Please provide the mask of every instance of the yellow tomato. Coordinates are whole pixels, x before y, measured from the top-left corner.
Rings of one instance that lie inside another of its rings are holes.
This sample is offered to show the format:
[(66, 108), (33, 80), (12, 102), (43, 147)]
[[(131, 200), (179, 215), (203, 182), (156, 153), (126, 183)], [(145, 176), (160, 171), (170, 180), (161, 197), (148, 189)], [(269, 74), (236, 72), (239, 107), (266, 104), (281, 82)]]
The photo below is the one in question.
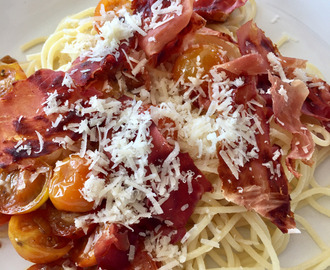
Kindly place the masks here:
[(0, 211), (2, 214), (11, 215), (27, 213), (35, 210), (41, 206), (48, 198), (48, 186), (52, 173), (52, 168), (45, 163), (34, 159), (29, 166), (28, 166), (10, 171), (4, 169), (0, 169), (0, 179), (4, 184), (0, 186)]
[[(131, 5), (129, 0), (101, 0), (96, 7), (95, 10), (94, 14), (95, 18), (99, 18), (102, 14), (103, 11), (107, 12), (112, 11), (116, 12), (115, 13), (123, 7), (125, 6), (128, 11)], [(104, 21), (97, 20), (95, 26), (97, 31), (99, 31), (99, 28), (103, 26), (104, 22)]]
[(1, 80), (0, 89), (0, 97), (11, 91), (13, 82), (20, 80), (26, 79), (26, 76), (24, 72), (18, 63), (13, 60), (7, 63), (2, 61), (6, 61), (7, 60), (3, 57), (0, 61), (0, 82)]
[(77, 156), (71, 156), (65, 159), (64, 159), (60, 166), (56, 167), (52, 178), (50, 182), (49, 191), (49, 195), (50, 199), (55, 207), (59, 210), (74, 212), (86, 212), (92, 210), (95, 202), (90, 202), (85, 199), (82, 194), (82, 190), (87, 179), (87, 175), (90, 171), (87, 164), (86, 165), (86, 160)]
[(179, 56), (176, 61), (173, 69), (173, 73), (174, 79), (178, 80), (182, 75), (185, 82), (190, 82), (189, 77), (195, 77), (198, 75), (202, 78), (208, 73), (213, 66), (220, 64), (226, 61), (226, 57), (222, 48), (214, 44), (210, 44), (208, 45), (203, 45), (196, 47), (192, 47), (188, 49)]
[(11, 242), (18, 254), (27, 260), (36, 263), (46, 263), (54, 261), (66, 255), (73, 246), (72, 240), (57, 236), (54, 235), (48, 221), (44, 216), (43, 210), (37, 209), (39, 210), (26, 214), (12, 216), (9, 222), (8, 229), (8, 235)]

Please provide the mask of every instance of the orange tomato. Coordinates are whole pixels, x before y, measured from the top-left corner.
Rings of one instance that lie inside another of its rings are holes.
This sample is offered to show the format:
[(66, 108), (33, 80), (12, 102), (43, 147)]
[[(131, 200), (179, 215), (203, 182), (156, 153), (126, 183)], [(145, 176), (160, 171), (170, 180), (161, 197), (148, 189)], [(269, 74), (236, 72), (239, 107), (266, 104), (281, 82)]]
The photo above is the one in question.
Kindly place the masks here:
[(26, 214), (11, 216), (8, 227), (8, 236), (17, 253), (25, 259), (34, 263), (46, 263), (54, 261), (66, 255), (73, 246), (72, 240), (54, 235), (50, 226), (43, 210), (37, 209), (39, 210)]
[(98, 4), (95, 9), (94, 15), (96, 19), (97, 19), (96, 22), (95, 26), (97, 31), (99, 32), (99, 28), (103, 26), (104, 22), (105, 21), (99, 20), (96, 18), (100, 18), (102, 15), (102, 11), (108, 12), (110, 11), (114, 11), (115, 13), (123, 7), (125, 6), (127, 10), (129, 10), (131, 5), (129, 0), (101, 0)]
[(98, 226), (91, 235), (81, 238), (76, 241), (75, 242), (75, 249), (72, 251), (71, 258), (75, 263), (78, 266), (83, 268), (88, 267), (94, 266), (98, 263), (97, 262), (95, 255), (95, 245), (97, 241), (98, 241), (102, 234), (102, 230)]
[[(85, 236), (86, 235), (83, 229), (75, 226), (75, 219), (85, 214), (86, 213), (79, 213), (63, 211), (56, 209), (49, 201), (46, 204), (46, 217), (52, 229), (53, 234), (55, 235), (72, 239), (77, 239)], [(89, 231), (97, 225), (91, 224), (90, 223), (88, 231)]]
[(24, 72), (18, 63), (16, 62), (4, 63), (4, 58), (0, 60), (0, 82), (1, 80), (0, 87), (0, 97), (11, 91), (13, 82), (20, 80), (26, 79), (27, 78)]
[(55, 168), (53, 176), (50, 182), (49, 191), (49, 195), (50, 199), (55, 207), (59, 210), (67, 211), (72, 212), (86, 212), (92, 210), (95, 202), (90, 202), (86, 200), (83, 196), (81, 192), (87, 179), (87, 175), (90, 171), (87, 164), (85, 159), (73, 155), (63, 160), (62, 164)]
[(53, 262), (48, 263), (36, 264), (35, 264), (31, 266), (27, 269), (25, 270), (58, 270), (69, 269), (82, 270), (82, 268), (78, 267), (75, 266), (73, 262), (72, 262), (67, 259), (60, 259)]
[[(175, 80), (178, 80), (183, 74), (183, 80), (186, 82), (190, 82), (189, 77), (196, 77), (199, 71), (201, 78), (208, 73), (213, 66), (220, 64), (226, 61), (226, 56), (225, 58), (224, 52), (221, 47), (214, 44), (207, 44), (196, 47), (192, 47), (188, 49), (179, 56), (175, 62), (173, 70), (173, 75)], [(205, 86), (207, 88), (207, 82)]]
[(30, 164), (25, 167), (10, 171), (4, 169), (0, 169), (0, 179), (5, 183), (0, 186), (0, 213), (10, 215), (26, 213), (33, 211), (40, 207), (48, 198), (48, 186), (52, 173), (52, 168), (45, 163), (37, 160), (35, 160)]

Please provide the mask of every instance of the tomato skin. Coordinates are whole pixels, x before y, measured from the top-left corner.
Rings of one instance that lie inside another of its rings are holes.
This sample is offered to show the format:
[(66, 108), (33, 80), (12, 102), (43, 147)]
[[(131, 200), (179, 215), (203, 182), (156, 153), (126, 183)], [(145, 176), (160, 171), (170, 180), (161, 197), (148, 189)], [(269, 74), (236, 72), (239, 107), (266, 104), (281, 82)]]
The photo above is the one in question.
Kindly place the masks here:
[[(183, 80), (186, 82), (190, 82), (189, 77), (196, 77), (197, 73), (200, 72), (200, 76), (201, 78), (208, 73), (213, 66), (220, 64), (228, 60), (227, 59), (222, 48), (214, 44), (206, 44), (196, 47), (192, 47), (183, 52), (177, 59), (174, 65), (173, 70), (173, 75), (175, 80), (178, 80), (183, 74)], [(203, 88), (207, 87), (207, 82), (206, 84)]]
[(12, 90), (12, 86), (13, 82), (20, 80), (26, 79), (27, 78), (24, 72), (20, 66), (15, 60), (11, 61), (6, 61), (5, 58), (1, 58), (3, 59), (0, 59), (0, 81), (3, 81), (0, 85), (0, 97), (4, 96), (6, 94)]
[(60, 259), (58, 260), (50, 263), (36, 264), (35, 264), (29, 267), (27, 270), (63, 270), (64, 267), (66, 267), (65, 269), (69, 268), (70, 269), (82, 270), (82, 268), (78, 267), (75, 266), (74, 263), (67, 259)]
[[(100, 237), (98, 228), (90, 235), (76, 240), (74, 245), (75, 247), (70, 256), (77, 266), (85, 268), (86, 267), (91, 267), (97, 265), (97, 263), (94, 251), (95, 244), (99, 237)], [(88, 249), (87, 247), (88, 244)]]
[(50, 199), (55, 207), (59, 210), (67, 211), (72, 212), (87, 212), (93, 209), (94, 205), (94, 202), (90, 202), (85, 199), (81, 193), (81, 191), (87, 178), (87, 174), (90, 172), (86, 163), (86, 160), (77, 156), (71, 156), (65, 159), (64, 159), (62, 164), (58, 167), (56, 167), (52, 178), (50, 182), (49, 194)]
[[(63, 211), (57, 209), (53, 206), (51, 202), (47, 202), (45, 207), (45, 214), (46, 212), (45, 218), (47, 218), (49, 224), (52, 229), (52, 233), (57, 236), (59, 236), (71, 239), (77, 239), (85, 236), (86, 235), (83, 229), (75, 226), (75, 219), (87, 213), (78, 213)], [(90, 224), (87, 233), (91, 231), (97, 225), (93, 224)]]
[[(100, 17), (102, 14), (103, 6), (105, 11), (105, 12), (114, 11), (115, 13), (123, 7), (125, 6), (127, 10), (130, 10), (130, 7), (131, 5), (129, 0), (101, 0), (98, 4), (95, 9), (94, 16), (96, 17)], [(96, 21), (95, 26), (96, 30), (100, 33), (100, 32), (99, 28), (103, 26), (104, 23), (105, 22), (97, 20), (99, 21)]]
[(43, 210), (37, 209), (39, 210), (26, 214), (11, 216), (8, 226), (8, 236), (13, 246), (19, 255), (25, 259), (34, 263), (48, 263), (57, 260), (67, 254), (73, 246), (73, 242), (69, 239), (59, 237), (54, 235)]
[(45, 163), (35, 159), (30, 165), (10, 171), (4, 169), (0, 169), (0, 179), (5, 183), (0, 186), (0, 213), (8, 215), (11, 215), (27, 213), (35, 210), (41, 206), (48, 198), (48, 187), (52, 172), (52, 168)]

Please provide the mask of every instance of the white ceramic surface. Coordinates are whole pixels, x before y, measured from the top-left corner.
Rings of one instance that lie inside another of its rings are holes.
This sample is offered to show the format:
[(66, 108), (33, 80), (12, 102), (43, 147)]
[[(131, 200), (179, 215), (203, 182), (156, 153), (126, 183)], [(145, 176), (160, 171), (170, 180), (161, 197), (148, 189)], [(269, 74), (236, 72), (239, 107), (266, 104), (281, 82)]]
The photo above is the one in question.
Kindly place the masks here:
[[(259, 25), (273, 41), (277, 41), (284, 32), (292, 37), (292, 41), (285, 44), (281, 49), (283, 55), (307, 59), (321, 70), (325, 77), (330, 81), (330, 22), (329, 18), (330, 0), (257, 0), (258, 10), (256, 21)], [(60, 20), (64, 17), (96, 4), (98, 0), (54, 0), (50, 1), (38, 0), (18, 0), (12, 1), (0, 0), (0, 55), (8, 54), (21, 61), (25, 59), (19, 47), (26, 42), (37, 37), (51, 34)], [(303, 234), (293, 236), (287, 250), (280, 257), (282, 266), (291, 266), (316, 253), (317, 249), (311, 242), (308, 236)], [(13, 249), (8, 239), (1, 239), (0, 258), (0, 270), (19, 270), (24, 269), (30, 264), (18, 256)], [(315, 214), (308, 208), (298, 212), (308, 219), (316, 230), (323, 232), (324, 241), (330, 244), (330, 219)], [(330, 165), (330, 158), (328, 158), (317, 171), (316, 178), (324, 185), (330, 185), (329, 169)], [(322, 202), (328, 206), (330, 205), (330, 200)]]

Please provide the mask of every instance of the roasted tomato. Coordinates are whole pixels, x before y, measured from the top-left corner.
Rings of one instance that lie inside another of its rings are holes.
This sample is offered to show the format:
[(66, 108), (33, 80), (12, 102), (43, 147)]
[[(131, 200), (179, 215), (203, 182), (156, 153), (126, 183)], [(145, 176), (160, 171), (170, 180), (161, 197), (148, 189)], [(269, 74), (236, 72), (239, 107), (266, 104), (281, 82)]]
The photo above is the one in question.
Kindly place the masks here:
[(75, 155), (73, 155), (63, 160), (60, 165), (55, 168), (53, 176), (50, 182), (49, 192), (49, 196), (54, 206), (59, 210), (67, 211), (72, 212), (86, 212), (92, 210), (95, 202), (90, 202), (85, 199), (82, 194), (81, 191), (84, 186), (84, 184), (87, 179), (87, 175), (90, 171), (87, 164), (86, 160)]
[(0, 169), (0, 181), (3, 183), (0, 187), (0, 213), (11, 215), (25, 213), (33, 211), (40, 207), (48, 198), (48, 187), (52, 172), (52, 168), (45, 163), (37, 160), (33, 160), (30, 165), (22, 166), (21, 168), (10, 171), (4, 169)]
[(0, 60), (0, 97), (11, 91), (13, 82), (20, 80), (26, 79), (26, 76), (24, 72), (18, 63), (13, 59), (9, 57), (5, 57), (1, 59)]
[(35, 211), (27, 214), (25, 214), (12, 216), (9, 222), (8, 229), (8, 236), (18, 254), (27, 260), (36, 263), (48, 263), (56, 260), (66, 255), (73, 246), (72, 240), (62, 237), (56, 236), (52, 233), (52, 229), (48, 221), (45, 217), (45, 209), (39, 209)]
[[(76, 239), (85, 236), (85, 232), (84, 232), (83, 228), (77, 227), (75, 225), (75, 218), (77, 218), (85, 214), (86, 213), (78, 213), (63, 211), (57, 209), (53, 206), (51, 202), (48, 202), (46, 205), (47, 209), (46, 213), (48, 221), (52, 229), (53, 234), (64, 237), (72, 239)], [(91, 229), (95, 227), (95, 225), (91, 224), (88, 229), (87, 231), (93, 230)]]
[(97, 262), (94, 251), (95, 251), (95, 245), (97, 241), (98, 241), (102, 234), (102, 232), (101, 227), (97, 227), (92, 234), (79, 239), (75, 241), (75, 248), (72, 252), (71, 257), (74, 262), (80, 267), (89, 267), (94, 266), (98, 263)]
[(130, 7), (131, 5), (129, 0), (101, 0), (98, 4), (95, 9), (94, 15), (96, 19), (95, 29), (99, 32), (99, 28), (103, 26), (104, 22), (105, 21), (99, 20), (97, 19), (100, 18), (104, 12), (114, 11), (115, 13), (125, 6), (126, 10), (130, 10)]
[[(184, 90), (191, 99), (198, 97), (198, 101), (194, 102), (194, 105), (201, 108), (207, 109), (210, 103), (208, 85), (210, 80), (206, 79), (208, 75), (210, 78), (210, 71), (214, 65), (218, 65), (227, 61), (227, 58), (221, 46), (214, 44), (202, 44), (204, 45), (194, 46), (183, 52), (176, 60), (173, 69), (173, 76), (175, 80), (181, 79), (187, 84), (183, 90)], [(193, 88), (190, 88), (192, 84)]]
[[(174, 79), (178, 80), (182, 75), (185, 82), (190, 82), (189, 78), (192, 77), (194, 78), (200, 76), (198, 77), (202, 79), (210, 70), (214, 66), (222, 63), (226, 61), (226, 57), (222, 47), (213, 44), (205, 45), (207, 44), (196, 47), (192, 47), (186, 50), (183, 54), (178, 57), (175, 63), (173, 70)], [(205, 86), (207, 88), (207, 82)]]
[(48, 263), (36, 264), (33, 265), (28, 268), (27, 270), (58, 270), (69, 269), (82, 270), (82, 268), (78, 267), (76, 267), (74, 263), (67, 259), (60, 259), (53, 262)]

